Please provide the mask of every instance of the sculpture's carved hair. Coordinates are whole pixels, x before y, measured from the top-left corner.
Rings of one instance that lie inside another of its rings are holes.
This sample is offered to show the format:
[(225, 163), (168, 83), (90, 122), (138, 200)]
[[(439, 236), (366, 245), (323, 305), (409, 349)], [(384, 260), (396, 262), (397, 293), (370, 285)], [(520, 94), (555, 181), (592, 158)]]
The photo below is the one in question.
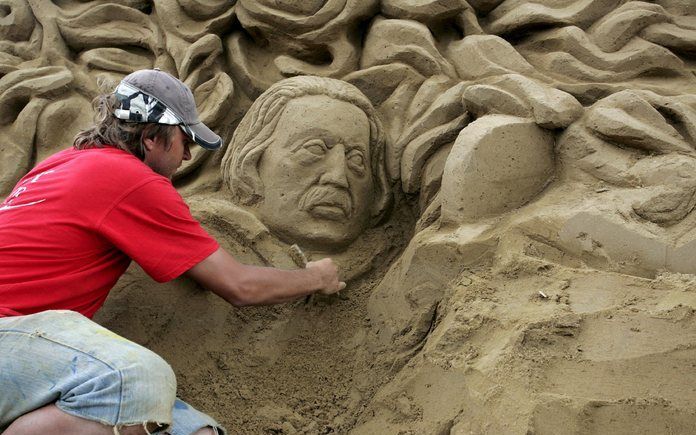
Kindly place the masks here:
[(377, 196), (372, 211), (373, 224), (379, 221), (390, 205), (391, 191), (385, 166), (385, 133), (380, 120), (369, 99), (354, 86), (344, 81), (322, 77), (306, 76), (299, 76), (277, 82), (262, 94), (253, 104), (235, 131), (222, 162), (221, 169), (225, 186), (231, 191), (234, 201), (244, 205), (253, 205), (262, 200), (263, 184), (258, 172), (258, 165), (263, 154), (271, 143), (270, 139), (285, 108), (291, 100), (304, 96), (321, 95), (352, 104), (363, 111), (366, 115), (370, 126), (370, 155), (369, 160)]
[(92, 103), (94, 111), (94, 126), (77, 133), (72, 146), (76, 149), (114, 147), (128, 152), (143, 160), (145, 156), (143, 141), (148, 138), (153, 139), (158, 136), (164, 138), (166, 146), (170, 146), (174, 131), (178, 126), (150, 123), (141, 123), (129, 122), (116, 118), (112, 113), (119, 103), (113, 94), (104, 94), (96, 97)]

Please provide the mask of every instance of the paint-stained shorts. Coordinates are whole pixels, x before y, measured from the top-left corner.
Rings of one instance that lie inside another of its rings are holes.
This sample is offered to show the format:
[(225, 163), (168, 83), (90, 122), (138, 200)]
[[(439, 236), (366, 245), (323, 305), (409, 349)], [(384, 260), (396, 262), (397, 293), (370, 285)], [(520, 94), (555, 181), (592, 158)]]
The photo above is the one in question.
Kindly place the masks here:
[(176, 397), (176, 379), (171, 367), (158, 355), (105, 329), (78, 313), (56, 310), (25, 316), (0, 318), (0, 432), (7, 428), (13, 420), (26, 413), (52, 403), (68, 414), (116, 427), (154, 423), (162, 425), (164, 432), (174, 435), (190, 434), (209, 425), (221, 434), (225, 431), (210, 417), (199, 412)]

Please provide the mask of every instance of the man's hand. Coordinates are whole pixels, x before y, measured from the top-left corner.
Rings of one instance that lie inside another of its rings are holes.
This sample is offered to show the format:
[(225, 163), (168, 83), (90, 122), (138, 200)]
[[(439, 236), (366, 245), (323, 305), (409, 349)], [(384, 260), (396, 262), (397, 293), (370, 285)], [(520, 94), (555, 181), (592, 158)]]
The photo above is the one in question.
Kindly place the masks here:
[(316, 292), (322, 294), (327, 295), (336, 293), (346, 287), (346, 283), (339, 280), (337, 267), (330, 258), (325, 258), (320, 260), (307, 263), (306, 268), (317, 272), (321, 283), (321, 288)]

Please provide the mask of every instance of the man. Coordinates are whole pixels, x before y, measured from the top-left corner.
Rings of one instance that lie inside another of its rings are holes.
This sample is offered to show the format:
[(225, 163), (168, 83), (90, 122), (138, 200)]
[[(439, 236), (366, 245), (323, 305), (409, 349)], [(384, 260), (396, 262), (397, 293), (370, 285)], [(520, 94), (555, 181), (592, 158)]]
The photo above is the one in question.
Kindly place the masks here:
[(179, 80), (159, 70), (141, 70), (124, 78), (113, 93), (96, 100), (97, 125), (77, 136), (73, 147), (48, 158), (25, 176), (0, 207), (0, 431), (5, 435), (34, 434), (142, 434), (162, 430), (175, 435), (223, 433), (214, 420), (175, 398), (176, 381), (170, 367), (155, 354), (89, 321), (133, 258), (153, 279), (163, 283), (184, 274), (236, 306), (285, 302), (316, 292), (331, 294), (346, 286), (338, 280), (336, 267), (329, 258), (310, 263), (306, 269), (290, 271), (239, 264), (202, 229), (170, 182), (181, 162), (190, 158), (189, 144), (193, 141), (208, 149), (218, 149), (222, 140), (199, 121), (191, 91)]
[(237, 128), (222, 163), (223, 178), (237, 203), (251, 207), (253, 213), (278, 237), (288, 243), (298, 242), (302, 246), (312, 250), (338, 252), (354, 241), (367, 228), (374, 226), (383, 216), (389, 204), (390, 192), (384, 164), (384, 132), (372, 104), (357, 88), (341, 80), (309, 76), (299, 76), (280, 81), (272, 86), (255, 101)]

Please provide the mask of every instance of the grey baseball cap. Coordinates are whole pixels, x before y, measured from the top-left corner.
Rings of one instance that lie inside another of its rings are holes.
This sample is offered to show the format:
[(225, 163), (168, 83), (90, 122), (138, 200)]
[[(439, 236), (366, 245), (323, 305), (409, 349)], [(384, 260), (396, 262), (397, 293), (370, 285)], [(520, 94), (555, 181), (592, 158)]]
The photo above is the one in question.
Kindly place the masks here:
[(202, 147), (211, 150), (218, 149), (222, 143), (221, 138), (199, 120), (194, 97), (187, 85), (171, 75), (158, 69), (140, 70), (125, 76), (113, 92), (120, 103), (118, 108), (114, 110), (114, 116), (120, 119), (133, 122), (142, 122), (172, 125), (179, 125), (188, 136)]

